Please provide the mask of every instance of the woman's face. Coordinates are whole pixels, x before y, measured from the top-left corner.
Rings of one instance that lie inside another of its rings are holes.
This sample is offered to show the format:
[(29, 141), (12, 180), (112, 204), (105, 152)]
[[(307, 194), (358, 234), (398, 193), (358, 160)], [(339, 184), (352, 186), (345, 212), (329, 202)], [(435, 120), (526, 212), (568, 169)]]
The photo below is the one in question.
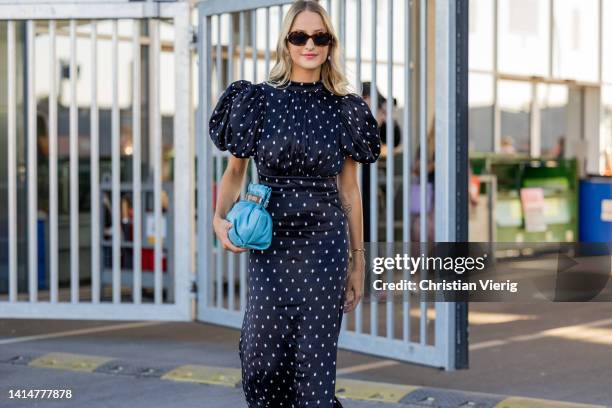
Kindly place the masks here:
[[(287, 41), (287, 45), (294, 65), (305, 70), (314, 70), (321, 66), (326, 61), (329, 51), (330, 46), (316, 46), (311, 37), (304, 46), (299, 46), (294, 45)], [(295, 19), (289, 32), (297, 31), (301, 31), (311, 35), (317, 32), (327, 32), (320, 15), (317, 13), (306, 10), (299, 13)]]

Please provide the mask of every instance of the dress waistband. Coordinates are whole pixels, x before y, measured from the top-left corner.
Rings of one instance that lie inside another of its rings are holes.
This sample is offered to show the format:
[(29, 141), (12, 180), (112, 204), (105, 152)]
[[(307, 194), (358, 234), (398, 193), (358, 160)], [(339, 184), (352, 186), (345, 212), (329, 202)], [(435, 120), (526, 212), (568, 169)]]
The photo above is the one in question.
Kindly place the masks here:
[(258, 176), (261, 183), (282, 191), (286, 188), (305, 190), (315, 189), (317, 191), (322, 191), (337, 192), (337, 181), (336, 176), (327, 176), (323, 177), (309, 176), (277, 176), (267, 175), (259, 173)]

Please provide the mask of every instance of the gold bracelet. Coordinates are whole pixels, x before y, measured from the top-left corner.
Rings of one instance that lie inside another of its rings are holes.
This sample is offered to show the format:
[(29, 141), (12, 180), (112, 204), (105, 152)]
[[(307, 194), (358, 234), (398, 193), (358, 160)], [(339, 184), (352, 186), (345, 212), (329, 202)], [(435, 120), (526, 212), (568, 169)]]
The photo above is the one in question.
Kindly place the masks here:
[(356, 249), (352, 249), (351, 252), (359, 251), (363, 251), (365, 254), (365, 248), (354, 248)]

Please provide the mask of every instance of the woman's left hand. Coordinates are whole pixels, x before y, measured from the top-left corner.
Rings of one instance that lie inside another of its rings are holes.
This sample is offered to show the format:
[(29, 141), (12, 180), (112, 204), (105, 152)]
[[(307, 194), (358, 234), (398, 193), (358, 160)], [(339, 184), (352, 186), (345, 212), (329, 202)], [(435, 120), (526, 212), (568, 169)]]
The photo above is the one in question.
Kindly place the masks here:
[(364, 256), (361, 254), (353, 257), (351, 269), (347, 277), (347, 281), (346, 285), (345, 294), (344, 313), (349, 313), (353, 311), (361, 300), (363, 296), (364, 289), (365, 267), (365, 261)]

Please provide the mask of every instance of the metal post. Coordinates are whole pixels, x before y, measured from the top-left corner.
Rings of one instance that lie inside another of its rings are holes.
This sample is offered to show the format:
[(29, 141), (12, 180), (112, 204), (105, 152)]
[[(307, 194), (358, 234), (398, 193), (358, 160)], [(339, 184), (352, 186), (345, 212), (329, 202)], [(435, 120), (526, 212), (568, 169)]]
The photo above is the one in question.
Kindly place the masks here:
[(50, 280), (49, 284), (50, 292), (50, 301), (54, 303), (58, 302), (58, 203), (58, 190), (57, 159), (58, 155), (57, 112), (57, 72), (56, 49), (56, 21), (50, 20), (48, 25), (49, 29), (49, 103), (48, 110), (49, 120), (48, 124), (49, 128), (49, 234), (50, 242), (49, 246), (50, 272)]
[[(435, 168), (436, 187), (435, 192), (435, 234), (437, 242), (467, 242), (467, 221), (468, 217), (467, 200), (468, 186), (467, 173), (468, 163), (467, 140), (467, 80), (468, 0), (450, 0), (446, 2), (436, 2), (436, 58), (435, 145), (436, 149)], [(436, 304), (436, 347), (443, 355), (442, 365), (448, 370), (467, 367), (467, 302), (436, 302)]]
[[(132, 74), (132, 81), (133, 87), (132, 91), (133, 141), (133, 240), (133, 298), (134, 303), (141, 303), (142, 299), (142, 269), (141, 265), (142, 241), (142, 193), (141, 170), (142, 160), (141, 123), (141, 42), (140, 32), (141, 28), (140, 21), (136, 20), (133, 22), (132, 55), (133, 59)], [(175, 70), (180, 68), (177, 64)]]
[[(198, 187), (197, 191), (198, 215), (198, 280), (200, 289), (199, 308), (205, 308), (211, 305), (212, 295), (212, 288), (209, 281), (213, 271), (213, 254), (212, 250), (214, 241), (212, 222), (213, 208), (209, 196), (211, 192), (213, 172), (212, 163), (212, 151), (208, 137), (197, 137), (197, 173)], [(198, 85), (199, 90), (198, 118), (197, 122), (199, 135), (209, 135), (208, 115), (211, 96), (210, 84), (208, 80), (210, 78), (212, 61), (210, 56), (211, 48), (210, 44), (211, 32), (211, 17), (200, 13), (199, 18), (198, 54), (200, 59), (200, 65)]]
[(90, 122), (91, 146), (90, 159), (91, 175), (91, 222), (92, 228), (91, 232), (92, 252), (91, 266), (92, 282), (92, 303), (100, 303), (100, 268), (101, 264), (100, 253), (100, 190), (99, 165), (99, 114), (97, 100), (97, 85), (98, 73), (97, 66), (98, 60), (97, 55), (98, 51), (97, 46), (97, 22), (92, 20), (90, 41), (91, 47), (91, 64), (92, 68), (91, 81), (91, 101), (90, 114), (91, 118)]
[[(377, 162), (369, 164), (370, 176), (370, 240), (374, 243), (378, 242), (378, 169)], [(371, 58), (372, 62), (372, 75), (370, 91), (370, 97), (372, 114), (377, 115), (378, 98), (376, 81), (377, 75), (377, 48), (376, 44), (377, 38), (375, 26), (377, 26), (377, 0), (372, 0), (372, 5), (371, 22), (372, 32), (371, 36), (372, 52)], [(376, 295), (370, 296), (370, 330), (372, 336), (377, 336), (378, 330), (378, 303)]]
[(27, 75), (27, 180), (28, 224), (28, 276), (30, 301), (35, 302), (38, 298), (38, 247), (37, 214), (38, 207), (37, 198), (37, 127), (36, 112), (37, 114), (35, 87), (35, 21), (28, 19), (26, 28), (27, 38), (27, 65), (26, 69)]
[[(427, 203), (426, 189), (427, 185), (427, 147), (428, 149), (427, 136), (428, 127), (427, 118), (427, 79), (428, 81), (427, 69), (427, 0), (421, 0), (419, 10), (419, 60), (420, 64), (419, 75), (419, 99), (420, 107), (419, 128), (420, 150), (419, 166), (420, 186), (420, 241), (423, 245), (427, 243), (427, 211), (426, 207)], [(427, 345), (427, 304), (424, 300), (424, 293), (421, 297), (420, 310), (420, 345)], [(424, 268), (422, 268), (421, 277), (424, 278), (425, 274)]]
[(17, 154), (17, 113), (16, 109), (17, 105), (16, 98), (16, 46), (15, 21), (8, 21), (7, 28), (7, 69), (8, 73), (7, 77), (8, 109), (7, 115), (8, 135), (7, 149), (8, 179), (8, 199), (9, 245), (9, 302), (16, 302), (18, 286), (17, 263), (17, 166), (16, 162)]
[[(173, 161), (174, 191), (174, 216), (173, 241), (174, 249), (174, 286), (175, 294), (174, 298), (180, 312), (186, 318), (190, 318), (190, 300), (186, 295), (189, 290), (190, 280), (193, 270), (193, 260), (195, 236), (193, 225), (195, 219), (194, 198), (195, 185), (194, 172), (194, 136), (192, 123), (191, 64), (191, 54), (188, 30), (177, 30), (174, 43), (175, 87), (174, 149), (176, 153)], [(183, 8), (177, 14), (174, 21), (176, 27), (189, 27), (190, 11), (188, 4), (182, 4)]]
[(121, 221), (120, 206), (121, 193), (120, 186), (120, 163), (121, 157), (120, 146), (118, 94), (118, 44), (117, 21), (113, 19), (112, 24), (112, 84), (111, 132), (112, 158), (112, 246), (112, 257), (113, 261), (112, 276), (112, 283), (113, 303), (121, 303), (121, 234), (120, 225)]
[[(410, 237), (411, 215), (410, 207), (411, 203), (411, 170), (412, 166), (411, 159), (412, 155), (410, 131), (412, 127), (411, 118), (411, 82), (412, 78), (411, 71), (411, 38), (410, 33), (412, 29), (411, 18), (411, 12), (412, 2), (408, 2), (404, 4), (405, 10), (404, 21), (405, 19), (404, 44), (404, 95), (403, 122), (402, 141), (401, 141), (403, 157), (402, 178), (403, 197), (402, 220), (402, 237), (403, 243), (407, 243), (407, 247), (408, 255), (411, 255)], [(403, 341), (407, 342), (410, 341), (410, 291), (404, 291), (402, 310)], [(410, 272), (406, 269), (403, 278), (407, 280)]]
[[(393, 246), (388, 244), (394, 243), (394, 231), (395, 233), (394, 216), (394, 135), (393, 106), (393, 33), (394, 28), (393, 21), (393, 0), (388, 0), (387, 5), (387, 81), (386, 128), (386, 144), (387, 148), (386, 167), (386, 235), (387, 248), (389, 252), (389, 256), (392, 256)], [(393, 338), (394, 326), (394, 309), (393, 294), (390, 290), (387, 292), (386, 311), (386, 324), (387, 338)], [(394, 270), (388, 270), (389, 281), (392, 282)]]

